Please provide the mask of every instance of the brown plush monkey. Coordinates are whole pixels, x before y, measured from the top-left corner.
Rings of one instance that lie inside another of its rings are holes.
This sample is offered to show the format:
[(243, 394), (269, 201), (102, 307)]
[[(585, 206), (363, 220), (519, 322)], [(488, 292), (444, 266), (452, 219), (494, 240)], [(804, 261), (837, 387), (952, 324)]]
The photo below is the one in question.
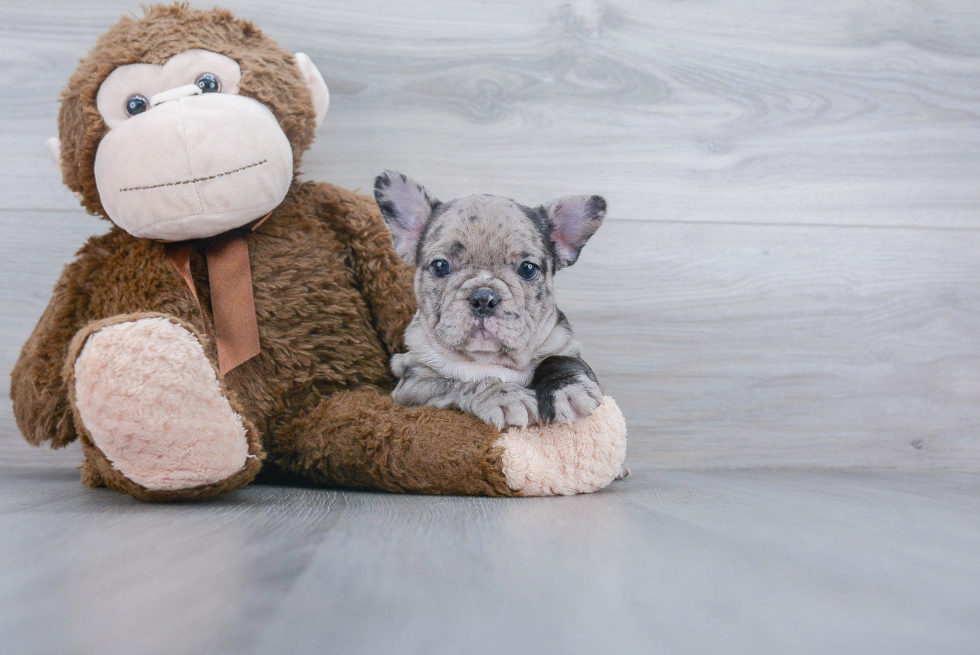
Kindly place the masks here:
[(106, 486), (148, 501), (210, 496), (244, 486), (261, 470), (314, 484), (406, 492), (504, 495), (536, 495), (594, 491), (618, 475), (625, 452), (625, 424), (610, 399), (593, 416), (573, 426), (549, 426), (501, 433), (471, 416), (448, 410), (396, 407), (388, 396), (394, 384), (387, 364), (413, 314), (412, 271), (399, 261), (373, 200), (326, 184), (296, 181), (296, 169), (327, 109), (329, 95), (322, 77), (307, 56), (284, 51), (250, 24), (222, 10), (200, 11), (175, 5), (150, 7), (141, 19), (125, 18), (103, 35), (64, 89), (59, 120), (61, 166), (64, 179), (88, 211), (114, 222), (108, 233), (91, 238), (63, 274), (11, 377), (16, 421), (29, 443), (62, 447), (80, 438), (85, 456), (81, 477), (88, 486)]

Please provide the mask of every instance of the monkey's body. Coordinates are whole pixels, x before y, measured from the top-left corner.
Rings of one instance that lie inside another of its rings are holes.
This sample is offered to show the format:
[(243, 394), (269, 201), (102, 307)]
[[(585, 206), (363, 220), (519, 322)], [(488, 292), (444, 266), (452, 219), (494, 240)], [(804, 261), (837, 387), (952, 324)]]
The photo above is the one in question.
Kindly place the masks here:
[[(437, 493), (511, 494), (492, 444), (500, 434), (472, 416), (431, 409), (408, 410), (394, 405), (387, 396), (394, 384), (387, 367), (388, 354), (401, 348), (402, 334), (414, 312), (411, 269), (397, 260), (373, 200), (321, 183), (296, 185), (285, 202), (248, 240), (262, 352), (223, 377), (231, 406), (255, 428), (267, 457), (265, 465), (319, 484)], [(65, 446), (79, 435), (66, 401), (69, 393), (61, 373), (72, 338), (89, 324), (130, 320), (148, 311), (168, 315), (204, 334), (203, 318), (187, 286), (167, 259), (163, 243), (133, 237), (116, 227), (103, 236), (93, 237), (64, 272), (47, 311), (26, 346), (12, 377), (17, 417), (29, 442)], [(108, 485), (147, 499), (182, 497), (171, 490), (141, 490), (126, 483), (82, 431), (86, 455), (84, 480), (91, 485)], [(206, 267), (200, 247), (192, 258), (192, 269), (207, 320), (211, 322)], [(448, 447), (455, 450), (457, 475), (443, 476)], [(229, 490), (248, 482), (254, 472), (227, 480)], [(390, 469), (379, 468), (380, 460), (393, 463), (404, 457), (412, 459)], [(208, 357), (216, 358), (213, 342), (206, 345)], [(226, 490), (223, 485), (206, 490), (208, 494)]]
[[(189, 264), (201, 308), (168, 256), (166, 243), (134, 236), (118, 226), (90, 240), (64, 272), (49, 304), (13, 371), (11, 392), (17, 421), (28, 442), (62, 447), (80, 437), (85, 457), (82, 480), (90, 486), (107, 486), (141, 499), (162, 500), (209, 496), (247, 485), (262, 468), (313, 484), (430, 493), (533, 495), (594, 491), (618, 475), (625, 451), (625, 424), (611, 399), (580, 424), (501, 433), (475, 417), (450, 410), (397, 407), (388, 396), (394, 383), (386, 362), (403, 347), (402, 336), (415, 311), (411, 268), (400, 262), (374, 200), (326, 184), (297, 182), (294, 178), (268, 219), (246, 237), (261, 352), (219, 376), (215, 341), (202, 336), (214, 323), (205, 240), (196, 240)], [(197, 101), (183, 86), (154, 96), (144, 103), (147, 116), (118, 117), (131, 135), (169, 114), (259, 101), (273, 113), (272, 126), (286, 135), (295, 167), (326, 107), (315, 103), (327, 94), (321, 78), (266, 38), (255, 27), (220, 10), (198, 11), (175, 5), (151, 8), (142, 20), (125, 19), (111, 29), (77, 70), (64, 93), (60, 123), (63, 179), (91, 212), (109, 217), (100, 194), (135, 191), (97, 183), (96, 153), (110, 128), (94, 109), (96, 94), (109, 73), (135, 63), (155, 65), (136, 69), (139, 75), (159, 75), (169, 58), (196, 49), (218, 54), (240, 68), (240, 99)], [(127, 185), (163, 194), (176, 187), (180, 201), (206, 202), (211, 189), (235, 198), (251, 193), (256, 168), (213, 161), (216, 151), (207, 150), (204, 174), (191, 170), (189, 182)], [(208, 237), (207, 212), (193, 214), (195, 238)], [(162, 223), (142, 223), (138, 203), (130, 223), (149, 230)], [(163, 202), (150, 208), (173, 223)], [(246, 170), (238, 181), (225, 171)], [(235, 158), (234, 144), (225, 144), (228, 157)]]

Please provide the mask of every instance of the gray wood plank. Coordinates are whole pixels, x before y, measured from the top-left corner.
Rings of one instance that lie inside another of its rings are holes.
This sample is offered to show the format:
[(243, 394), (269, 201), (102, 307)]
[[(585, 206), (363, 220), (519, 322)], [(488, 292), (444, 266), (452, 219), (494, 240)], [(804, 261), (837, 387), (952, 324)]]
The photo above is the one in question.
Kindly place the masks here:
[(592, 496), (552, 499), (437, 498), (255, 486), (207, 503), (146, 505), (107, 491), (80, 489), (73, 471), (56, 468), (28, 471), (0, 468), (0, 636), (9, 652), (26, 653), (323, 653), (427, 652), (432, 653), (648, 652), (663, 653), (974, 653), (980, 645), (980, 482), (976, 472), (759, 471), (669, 472), (640, 467), (632, 477)]
[[(606, 391), (620, 402), (630, 427), (629, 459), (668, 468), (790, 466), (980, 467), (980, 287), (980, 231), (688, 224), (611, 220), (600, 229), (576, 265), (558, 274), (558, 297)], [(0, 276), (0, 372), (0, 460), (43, 466), (49, 456), (77, 463), (76, 449), (54, 455), (24, 445), (11, 416), (8, 373), (47, 300), (62, 266), (89, 233), (105, 230), (106, 223), (77, 212), (19, 212), (0, 245), (0, 258), (7, 263)]]
[(616, 221), (604, 225), (585, 249), (579, 263), (558, 275), (558, 298), (601, 381), (624, 409), (631, 434), (630, 456), (665, 467), (826, 466), (977, 467), (980, 463), (980, 264), (980, 233), (971, 231), (904, 230), (869, 228), (695, 225)]
[[(980, 262), (980, 74), (980, 5), (966, 0), (793, 3), (638, 1), (585, 2), (366, 1), (223, 2), (290, 48), (310, 53), (330, 83), (334, 105), (304, 166), (307, 177), (365, 189), (382, 167), (402, 168), (443, 196), (491, 190), (534, 203), (571, 191), (604, 193), (613, 217), (559, 281), (559, 297), (603, 383), (628, 414), (632, 477), (589, 497), (514, 500), (420, 497), (256, 486), (204, 503), (145, 505), (113, 492), (80, 487), (77, 446), (51, 453), (26, 446), (11, 419), (8, 373), (64, 262), (103, 223), (80, 212), (47, 158), (42, 141), (55, 130), (57, 92), (97, 35), (135, 5), (127, 0), (41, 0), (0, 5), (0, 485), (0, 644), (15, 653), (550, 652), (977, 653), (980, 646), (980, 476), (963, 471), (746, 470), (762, 466), (973, 468), (980, 466)], [(736, 471), (668, 470), (736, 466)]]
[(28, 445), (21, 436), (14, 420), (10, 395), (10, 374), (22, 347), (49, 302), (52, 290), (62, 270), (89, 236), (105, 231), (109, 225), (107, 221), (95, 218), (82, 211), (0, 211), (0, 221), (5, 226), (0, 242), (0, 362), (0, 461), (8, 465), (27, 466), (46, 466), (53, 462), (80, 464), (81, 454), (77, 444), (60, 451), (39, 450)]
[[(792, 465), (975, 467), (980, 464), (976, 230), (867, 229), (865, 225), (974, 226), (980, 213), (979, 8), (967, 2), (917, 3), (881, 0), (863, 10), (840, 2), (805, 8), (756, 3), (681, 5), (662, 3), (429, 3), (423, 7), (303, 2), (287, 13), (274, 3), (231, 3), (288, 47), (313, 54), (333, 87), (333, 110), (305, 166), (309, 177), (362, 187), (384, 166), (402, 167), (445, 196), (477, 190), (510, 193), (529, 203), (572, 191), (600, 191), (609, 197), (612, 218), (576, 266), (559, 278), (560, 296), (609, 392), (619, 399), (631, 424), (631, 456), (669, 467)], [(0, 365), (7, 372), (43, 307), (58, 271), (86, 234), (102, 229), (60, 185), (41, 144), (54, 125), (57, 91), (93, 40), (130, 5), (100, 0), (82, 7), (47, 1), (0, 6), (0, 215), (4, 223)], [(6, 399), (0, 403), (0, 457), (27, 466), (77, 461), (77, 453), (37, 453), (20, 442)], [(764, 227), (785, 222), (840, 226)]]
[[(910, 0), (881, 0), (859, 5), (843, 0), (797, 5), (749, 1), (688, 3), (617, 0), (609, 3), (433, 0), (423, 3), (311, 1), (283, 4), (248, 0), (223, 3), (256, 22), (288, 48), (309, 52), (332, 86), (333, 108), (303, 168), (309, 177), (367, 189), (374, 175), (385, 167), (402, 168), (445, 195), (489, 190), (528, 199), (577, 191), (605, 193), (617, 218), (695, 221), (978, 227), (980, 221), (980, 4), (963, 0), (921, 3)], [(77, 61), (107, 26), (135, 7), (129, 0), (99, 0), (80, 4), (63, 0), (4, 4), (0, 18), (0, 207), (74, 208), (46, 157), (42, 141), (54, 132), (57, 94)]]

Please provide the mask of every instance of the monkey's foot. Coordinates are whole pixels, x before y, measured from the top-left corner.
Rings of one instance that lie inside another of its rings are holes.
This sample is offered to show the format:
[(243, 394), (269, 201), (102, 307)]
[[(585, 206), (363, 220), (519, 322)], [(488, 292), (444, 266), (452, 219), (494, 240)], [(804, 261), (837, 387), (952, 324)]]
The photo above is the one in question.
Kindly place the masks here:
[(609, 484), (622, 473), (626, 450), (626, 423), (614, 399), (606, 397), (592, 415), (573, 424), (557, 424), (539, 425), (528, 428), (513, 428), (504, 433), (496, 445), (503, 447), (503, 470), (508, 486), (526, 496), (567, 495), (597, 491)]
[(258, 441), (249, 437), (249, 427), (233, 409), (197, 336), (171, 317), (146, 315), (98, 323), (75, 338), (80, 351), (73, 365), (73, 400), (82, 429), (86, 455), (96, 457), (100, 474), (107, 485), (143, 499), (171, 499), (210, 495), (241, 486), (253, 478), (259, 467)]

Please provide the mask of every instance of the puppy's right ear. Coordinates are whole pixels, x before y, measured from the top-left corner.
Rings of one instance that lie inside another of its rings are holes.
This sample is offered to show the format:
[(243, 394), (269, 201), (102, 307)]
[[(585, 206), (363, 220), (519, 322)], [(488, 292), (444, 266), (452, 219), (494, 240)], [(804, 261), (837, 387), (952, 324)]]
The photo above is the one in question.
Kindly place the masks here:
[(383, 217), (392, 235), (396, 251), (401, 258), (409, 264), (416, 265), (416, 254), (417, 246), (433, 210), (440, 204), (438, 200), (431, 198), (422, 185), (400, 173), (388, 170), (378, 176), (375, 181), (374, 190), (376, 200)]
[(583, 247), (603, 222), (606, 212), (606, 203), (603, 197), (597, 195), (583, 196), (565, 196), (548, 203), (544, 208), (552, 227), (551, 237), (555, 247), (557, 269), (567, 267), (575, 263)]

